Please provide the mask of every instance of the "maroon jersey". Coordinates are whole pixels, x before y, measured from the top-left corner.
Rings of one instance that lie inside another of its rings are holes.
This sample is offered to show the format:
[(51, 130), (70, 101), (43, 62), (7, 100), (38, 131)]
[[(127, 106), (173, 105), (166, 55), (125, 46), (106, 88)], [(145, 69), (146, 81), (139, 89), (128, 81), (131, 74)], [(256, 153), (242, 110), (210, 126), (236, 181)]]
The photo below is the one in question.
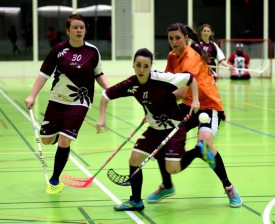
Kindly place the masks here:
[(50, 96), (50, 100), (59, 103), (69, 105), (79, 105), (89, 107), (93, 101), (94, 93), (94, 86), (95, 78), (103, 74), (101, 63), (101, 57), (97, 48), (85, 41), (83, 46), (76, 48), (72, 47), (69, 43), (69, 41), (64, 41), (53, 47), (44, 61), (41, 67), (39, 74), (49, 79), (54, 72), (54, 82), (53, 80)]
[(206, 43), (205, 42), (201, 40), (200, 43), (201, 48), (209, 54), (211, 62), (207, 64), (215, 66), (216, 64), (215, 59), (219, 62), (226, 59), (223, 53), (219, 47), (218, 47), (216, 43), (212, 42)]
[(207, 64), (215, 66), (215, 64), (216, 66), (215, 59), (217, 55), (217, 51), (213, 43), (211, 42), (209, 43), (205, 43), (205, 42), (201, 40), (200, 43), (201, 48), (205, 51), (207, 52), (210, 57), (210, 63)]
[(179, 108), (174, 95), (172, 92), (182, 86), (190, 84), (192, 80), (193, 76), (188, 73), (175, 73), (177, 74), (159, 72), (155, 71), (151, 71), (150, 76), (146, 84), (141, 85), (135, 75), (109, 88), (103, 92), (104, 97), (109, 100), (114, 99), (121, 97), (131, 96), (135, 97), (138, 102), (142, 105), (145, 112), (146, 117), (147, 121), (151, 127), (158, 130), (162, 130), (174, 128), (184, 118)]

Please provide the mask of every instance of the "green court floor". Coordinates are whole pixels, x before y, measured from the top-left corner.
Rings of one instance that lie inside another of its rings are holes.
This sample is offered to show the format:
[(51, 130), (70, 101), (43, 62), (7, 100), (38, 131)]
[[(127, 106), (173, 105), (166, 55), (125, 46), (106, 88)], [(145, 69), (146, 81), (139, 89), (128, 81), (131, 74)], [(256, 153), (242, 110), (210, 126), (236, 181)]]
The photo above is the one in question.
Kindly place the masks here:
[[(173, 180), (177, 193), (173, 196), (155, 204), (150, 204), (144, 201), (145, 209), (141, 212), (115, 212), (112, 206), (129, 198), (131, 188), (114, 185), (107, 177), (106, 172), (111, 168), (122, 174), (128, 174), (128, 159), (134, 142), (147, 125), (143, 127), (123, 148), (98, 175), (90, 188), (82, 189), (65, 187), (59, 195), (49, 195), (45, 192), (46, 184), (31, 122), (29, 112), (24, 106), (24, 100), (28, 95), (33, 84), (35, 78), (1, 78), (0, 83), (0, 177), (1, 181), (0, 200), (0, 223), (96, 223), (100, 224), (147, 223), (168, 224), (166, 223), (203, 224), (262, 224), (264, 217), (270, 223), (275, 223), (275, 208), (270, 207), (270, 203), (275, 197), (275, 85), (271, 80), (263, 79), (253, 79), (249, 81), (233, 81), (226, 79), (218, 80), (218, 85), (228, 119), (221, 125), (215, 144), (223, 158), (230, 179), (243, 199), (243, 206), (239, 208), (229, 208), (228, 200), (220, 182), (212, 170), (202, 160), (196, 160), (184, 171), (173, 176)], [(72, 152), (64, 173), (78, 177), (87, 177), (95, 173), (106, 160), (139, 124), (143, 117), (143, 110), (133, 98), (123, 98), (109, 103), (107, 118), (108, 132), (96, 135), (95, 124), (99, 116), (99, 100), (101, 96), (101, 90), (97, 85), (94, 105), (90, 110), (79, 134), (79, 138), (71, 146)], [(142, 197), (144, 198), (158, 187), (161, 182), (157, 161), (150, 161), (143, 169), (144, 175)], [(48, 100), (50, 87), (50, 81), (41, 92), (33, 109), (37, 123), (41, 124)], [(55, 146), (42, 146), (48, 175), (52, 174)], [(186, 148), (191, 149), (196, 143), (196, 129), (188, 132), (188, 138)], [(126, 77), (111, 77), (111, 83), (115, 83)]]

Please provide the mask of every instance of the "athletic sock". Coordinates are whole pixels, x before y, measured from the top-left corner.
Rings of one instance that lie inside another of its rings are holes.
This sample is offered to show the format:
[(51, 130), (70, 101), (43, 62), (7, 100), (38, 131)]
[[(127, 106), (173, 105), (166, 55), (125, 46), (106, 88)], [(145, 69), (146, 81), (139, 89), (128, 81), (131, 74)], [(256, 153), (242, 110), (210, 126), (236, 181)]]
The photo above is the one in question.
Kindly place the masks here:
[[(137, 172), (131, 181), (131, 185), (132, 195), (130, 198), (130, 199), (136, 201), (134, 202), (139, 202), (141, 199), (141, 194), (143, 178), (142, 169), (140, 169), (139, 172)], [(138, 167), (130, 166), (130, 176), (135, 172)]]
[(224, 164), (222, 159), (218, 151), (215, 157), (216, 162), (216, 166), (214, 170), (214, 171), (221, 181), (223, 185), (224, 188), (227, 187), (231, 186), (231, 182), (228, 179)]
[(169, 189), (173, 186), (172, 185), (171, 174), (166, 171), (165, 162), (165, 161), (164, 157), (161, 157), (157, 159), (159, 167), (161, 174), (162, 179), (162, 183), (164, 187), (164, 188)]
[(50, 183), (54, 185), (57, 185), (59, 182), (59, 178), (67, 162), (70, 150), (70, 147), (64, 148), (58, 146), (55, 156), (54, 167), (54, 169), (52, 177), (50, 179)]
[(202, 160), (202, 156), (200, 151), (200, 147), (198, 146), (195, 147), (195, 148), (186, 152), (185, 153), (182, 159), (181, 160), (181, 166), (182, 170), (183, 170), (190, 165), (192, 161), (196, 158), (201, 158)]

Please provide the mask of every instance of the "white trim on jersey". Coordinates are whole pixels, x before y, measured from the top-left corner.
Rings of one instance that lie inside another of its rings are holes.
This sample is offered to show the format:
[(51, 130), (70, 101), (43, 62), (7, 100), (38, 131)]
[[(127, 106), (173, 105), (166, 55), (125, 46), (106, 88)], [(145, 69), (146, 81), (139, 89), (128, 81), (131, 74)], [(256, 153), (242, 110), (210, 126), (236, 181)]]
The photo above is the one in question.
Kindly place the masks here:
[(107, 96), (106, 91), (107, 90), (103, 90), (102, 92), (102, 96), (104, 96), (106, 100), (110, 101), (109, 100), (111, 99)]
[(157, 80), (173, 84), (174, 85), (179, 88), (187, 84), (190, 79), (190, 73), (173, 73), (167, 72), (151, 71), (151, 79), (153, 80)]
[(95, 76), (98, 76), (102, 74), (103, 73), (104, 73), (102, 68), (101, 57), (100, 53), (97, 47), (96, 46), (85, 41), (86, 42), (84, 42), (86, 46), (89, 46), (95, 48), (97, 50), (99, 57), (98, 63), (95, 69), (94, 70)]
[(223, 61), (221, 60), (225, 60), (225, 56), (221, 49), (219, 47), (214, 41), (213, 44), (215, 46), (217, 53), (217, 54), (216, 58), (218, 62)]
[(40, 71), (39, 74), (39, 75), (45, 77), (43, 78), (49, 79), (50, 77), (51, 76), (47, 75), (44, 73)]

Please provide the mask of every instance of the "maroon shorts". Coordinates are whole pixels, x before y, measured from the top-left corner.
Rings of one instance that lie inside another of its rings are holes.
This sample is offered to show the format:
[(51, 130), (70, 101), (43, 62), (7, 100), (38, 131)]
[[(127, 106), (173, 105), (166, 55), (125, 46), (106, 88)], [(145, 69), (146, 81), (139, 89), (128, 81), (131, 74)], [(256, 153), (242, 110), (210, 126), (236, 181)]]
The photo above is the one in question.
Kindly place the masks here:
[[(142, 134), (142, 135), (137, 141), (134, 147), (134, 151), (149, 155), (150, 154), (157, 148), (166, 137), (170, 134), (173, 129), (165, 130), (157, 130), (150, 127)], [(180, 161), (183, 156), (185, 152), (185, 148), (186, 134), (185, 128), (183, 125), (176, 133), (159, 151), (155, 156), (155, 158), (157, 158), (163, 156), (168, 160), (171, 160)]]
[(52, 137), (56, 135), (57, 134), (61, 134), (69, 138), (74, 140), (76, 139), (81, 126), (87, 113), (88, 109), (87, 107), (81, 106), (76, 106), (66, 105), (58, 103), (51, 101), (49, 101), (41, 128), (40, 133), (41, 137)]

